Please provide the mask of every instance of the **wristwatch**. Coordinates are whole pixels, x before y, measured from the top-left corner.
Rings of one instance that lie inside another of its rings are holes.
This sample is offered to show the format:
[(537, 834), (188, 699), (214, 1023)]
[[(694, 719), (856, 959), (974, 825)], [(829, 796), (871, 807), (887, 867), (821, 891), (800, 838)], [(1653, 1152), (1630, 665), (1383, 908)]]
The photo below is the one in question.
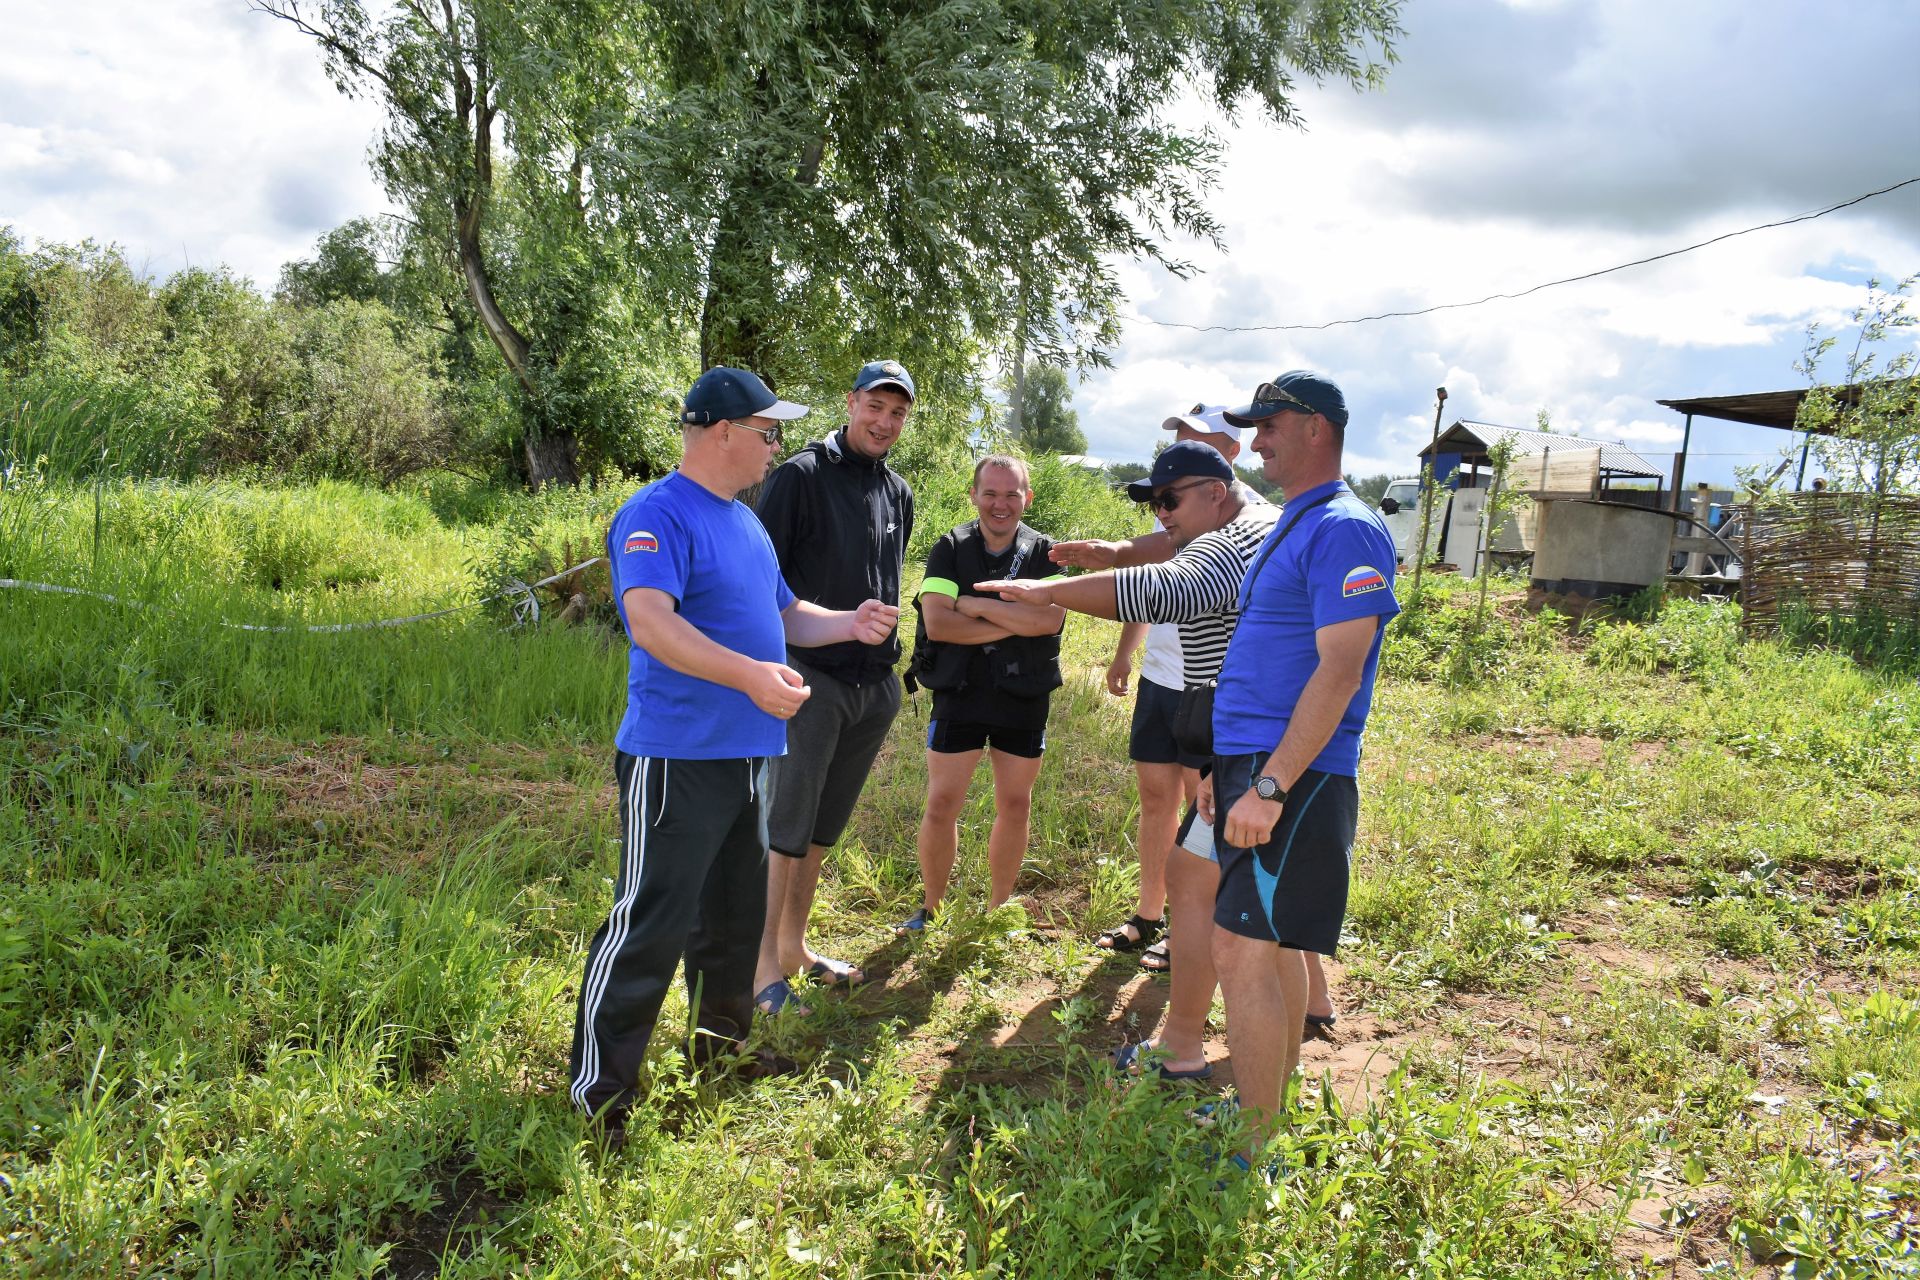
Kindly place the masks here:
[(1273, 777), (1262, 774), (1254, 780), (1253, 791), (1260, 799), (1284, 804), (1287, 799), (1288, 792)]

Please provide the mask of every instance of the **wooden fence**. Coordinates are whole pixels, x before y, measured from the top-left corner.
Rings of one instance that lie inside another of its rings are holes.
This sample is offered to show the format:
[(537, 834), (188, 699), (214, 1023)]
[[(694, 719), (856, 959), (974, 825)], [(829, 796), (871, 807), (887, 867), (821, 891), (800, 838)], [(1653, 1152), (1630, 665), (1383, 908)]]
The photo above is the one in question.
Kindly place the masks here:
[(1742, 522), (1731, 541), (1740, 548), (1744, 564), (1743, 619), (1749, 631), (1772, 631), (1778, 629), (1782, 608), (1804, 607), (1816, 613), (1877, 614), (1885, 618), (1920, 623), (1920, 496), (1803, 492), (1742, 509)]

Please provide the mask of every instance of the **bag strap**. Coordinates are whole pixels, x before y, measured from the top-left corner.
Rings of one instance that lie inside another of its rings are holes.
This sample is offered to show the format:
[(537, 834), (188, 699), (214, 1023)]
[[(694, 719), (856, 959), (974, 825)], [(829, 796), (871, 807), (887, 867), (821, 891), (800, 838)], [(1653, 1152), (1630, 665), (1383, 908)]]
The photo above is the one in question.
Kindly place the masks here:
[(1309, 510), (1330, 502), (1339, 495), (1339, 488), (1334, 491), (1306, 504), (1293, 512), (1278, 534), (1266, 543), (1256, 561), (1243, 580), (1236, 611), (1243, 614), (1250, 602), (1253, 583), (1275, 550)]
[[(1009, 581), (1017, 579), (1025, 562), (1037, 548), (1038, 536), (1021, 524), (1016, 530), (1015, 550), (1004, 577)], [(984, 536), (981, 543), (984, 549)]]

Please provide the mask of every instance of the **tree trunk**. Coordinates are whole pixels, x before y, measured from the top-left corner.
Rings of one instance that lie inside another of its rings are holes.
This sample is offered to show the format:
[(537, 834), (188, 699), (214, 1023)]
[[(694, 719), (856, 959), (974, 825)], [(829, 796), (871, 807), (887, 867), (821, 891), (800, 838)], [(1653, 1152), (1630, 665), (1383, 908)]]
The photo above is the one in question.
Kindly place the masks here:
[(773, 268), (770, 254), (753, 242), (752, 228), (746, 224), (752, 199), (744, 192), (729, 204), (715, 236), (700, 324), (701, 369), (724, 365), (748, 369), (770, 382), (764, 332), (757, 317), (763, 313), (758, 304), (762, 298), (771, 301)]
[(469, 234), (467, 213), (461, 211), (458, 253), (462, 275), (479, 320), (524, 391), (531, 395), (535, 389), (528, 363), (530, 344), (527, 338), (504, 316), (493, 293), (478, 239), (478, 218), (473, 219), (473, 232)]
[[(749, 164), (733, 175), (708, 263), (708, 280), (700, 324), (702, 369), (723, 365), (745, 368), (761, 376), (776, 392), (773, 352), (760, 317), (771, 314), (778, 301), (778, 279), (771, 247), (776, 238), (766, 224), (768, 210), (782, 206), (773, 196), (792, 182), (806, 187), (816, 183), (826, 148), (825, 133), (810, 137), (795, 160), (795, 170), (790, 174), (775, 166)], [(753, 99), (758, 108), (773, 110), (773, 96), (766, 71), (757, 76)]]
[(522, 440), (528, 487), (536, 491), (551, 482), (576, 487), (580, 483), (577, 440), (573, 432), (559, 429), (535, 431), (530, 428)]

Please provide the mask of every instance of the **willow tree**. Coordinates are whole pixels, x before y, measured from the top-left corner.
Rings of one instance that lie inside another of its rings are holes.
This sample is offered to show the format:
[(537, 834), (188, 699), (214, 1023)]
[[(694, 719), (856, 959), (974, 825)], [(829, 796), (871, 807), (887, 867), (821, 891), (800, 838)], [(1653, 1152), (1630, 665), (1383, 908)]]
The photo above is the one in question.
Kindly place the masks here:
[(1062, 364), (1098, 362), (1117, 335), (1118, 260), (1146, 258), (1185, 272), (1172, 247), (1177, 238), (1216, 241), (1220, 229), (1205, 200), (1220, 156), (1218, 136), (1179, 118), (1183, 92), (1193, 91), (1228, 118), (1251, 109), (1280, 124), (1296, 124), (1295, 78), (1373, 85), (1391, 57), (1399, 0), (873, 0), (860, 4), (742, 0), (722, 6), (662, 5), (655, 10), (661, 91), (634, 131), (681, 148), (675, 186), (707, 192), (700, 350), (704, 363), (737, 362), (804, 382), (829, 351), (843, 362), (882, 349), (934, 367), (977, 364), (982, 346)]
[(1177, 114), (1190, 89), (1228, 118), (1251, 109), (1280, 124), (1296, 124), (1295, 78), (1373, 85), (1391, 57), (1399, 0), (741, 0), (709, 5), (645, 0), (397, 0), (374, 17), (363, 0), (254, 0), (318, 41), (342, 89), (381, 95), (389, 117), (374, 158), (387, 187), (423, 225), (442, 228), (480, 321), (523, 391), (528, 477), (569, 479), (584, 411), (619, 414), (606, 371), (648, 321), (654, 343), (697, 339), (698, 362), (747, 365), (790, 392), (834, 392), (854, 365), (881, 353), (907, 360), (932, 400), (980, 393), (987, 357), (1016, 351), (1056, 366), (1100, 361), (1118, 333), (1118, 261), (1143, 258), (1185, 272), (1176, 240), (1216, 241), (1220, 230), (1205, 201), (1221, 152), (1217, 135)]
[(520, 410), (518, 461), (531, 485), (579, 480), (583, 448), (643, 468), (662, 460), (646, 456), (645, 422), (663, 417), (668, 386), (656, 374), (679, 342), (667, 304), (649, 292), (655, 268), (690, 252), (697, 235), (671, 208), (634, 191), (627, 173), (601, 165), (610, 136), (641, 114), (654, 77), (633, 4), (589, 0), (403, 0), (375, 8), (359, 0), (254, 0), (256, 10), (288, 22), (319, 44), (329, 74), (344, 93), (378, 97), (387, 119), (373, 149), (374, 169), (391, 197), (406, 210), (418, 238), (440, 245), (473, 313), (513, 381)]

